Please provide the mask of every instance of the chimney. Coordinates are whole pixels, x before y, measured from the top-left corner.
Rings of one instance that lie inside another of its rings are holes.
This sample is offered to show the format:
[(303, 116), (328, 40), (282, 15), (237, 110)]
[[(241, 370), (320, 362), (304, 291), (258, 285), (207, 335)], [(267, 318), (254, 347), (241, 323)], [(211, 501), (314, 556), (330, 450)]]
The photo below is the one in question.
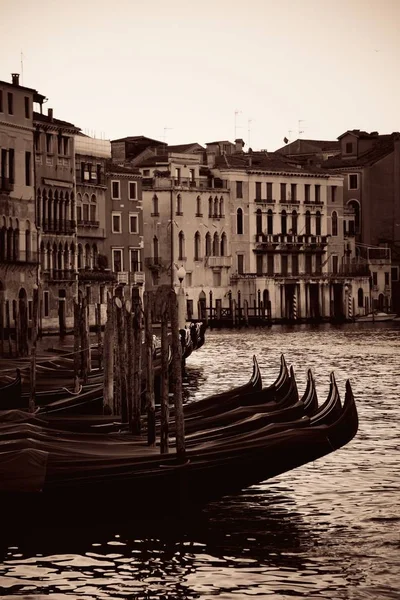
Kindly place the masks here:
[(19, 74), (17, 73), (12, 73), (12, 85), (17, 86), (19, 86)]
[(53, 110), (52, 108), (48, 108), (48, 116), (50, 121), (53, 121)]
[(236, 153), (241, 152), (243, 152), (243, 150), (245, 143), (242, 138), (239, 138), (235, 140), (235, 151)]

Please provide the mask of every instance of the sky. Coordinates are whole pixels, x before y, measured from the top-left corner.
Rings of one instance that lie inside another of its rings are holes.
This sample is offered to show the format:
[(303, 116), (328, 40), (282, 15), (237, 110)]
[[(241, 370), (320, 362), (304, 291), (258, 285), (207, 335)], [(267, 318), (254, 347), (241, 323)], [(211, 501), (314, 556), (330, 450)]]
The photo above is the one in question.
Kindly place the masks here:
[(115, 0), (107, 3), (101, 0), (42, 0), (38, 3), (31, 0), (0, 0), (0, 79), (10, 81), (12, 72), (22, 73), (22, 85), (35, 88), (48, 98), (47, 106), (54, 109), (54, 117), (74, 123), (85, 133), (108, 139), (115, 139), (129, 135), (143, 135), (172, 144), (243, 138), (246, 148), (274, 150), (284, 145), (282, 138), (335, 139), (349, 128), (386, 133), (400, 130), (400, 79), (398, 70), (400, 61), (400, 0), (234, 0), (151, 0)]

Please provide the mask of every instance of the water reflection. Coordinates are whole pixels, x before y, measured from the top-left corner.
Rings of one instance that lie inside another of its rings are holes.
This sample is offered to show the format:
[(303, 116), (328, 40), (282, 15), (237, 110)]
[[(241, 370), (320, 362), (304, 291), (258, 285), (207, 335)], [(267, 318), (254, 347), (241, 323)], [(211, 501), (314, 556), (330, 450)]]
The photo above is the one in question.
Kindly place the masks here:
[(247, 381), (251, 373), (251, 355), (257, 353), (266, 385), (277, 376), (281, 351), (295, 368), (301, 393), (305, 385), (307, 367), (311, 366), (316, 376), (320, 403), (328, 392), (330, 370), (335, 370), (341, 392), (347, 377), (351, 378), (359, 409), (360, 432), (350, 445), (322, 459), (214, 504), (187, 520), (155, 518), (151, 523), (127, 516), (126, 522), (76, 530), (50, 524), (37, 524), (28, 532), (0, 536), (0, 595), (39, 598), (50, 593), (56, 598), (199, 598), (292, 597), (342, 599), (398, 598), (398, 577), (400, 572), (398, 527), (400, 521), (398, 455), (399, 384), (398, 380), (399, 326), (365, 324), (332, 328), (328, 326), (215, 332), (208, 332), (207, 344), (188, 361), (186, 378), (188, 397), (201, 397)]

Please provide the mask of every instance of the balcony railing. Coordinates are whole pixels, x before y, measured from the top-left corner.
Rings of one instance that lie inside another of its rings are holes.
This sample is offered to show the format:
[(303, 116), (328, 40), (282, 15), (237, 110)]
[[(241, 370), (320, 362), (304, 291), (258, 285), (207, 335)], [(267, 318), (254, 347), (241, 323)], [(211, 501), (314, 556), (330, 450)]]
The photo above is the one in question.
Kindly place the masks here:
[(204, 178), (197, 178), (193, 179), (184, 177), (178, 178), (171, 178), (167, 176), (162, 177), (144, 177), (142, 180), (142, 188), (166, 188), (189, 189), (228, 189), (229, 182), (226, 180), (219, 180)]
[(269, 234), (259, 233), (255, 235), (255, 241), (259, 243), (271, 245), (286, 244), (304, 246), (320, 245), (325, 246), (327, 243), (327, 236), (317, 235), (319, 236), (313, 235), (281, 234)]
[(77, 220), (78, 227), (94, 227), (98, 228), (100, 226), (100, 222), (95, 220), (82, 219), (78, 219), (78, 222)]
[(70, 282), (71, 281), (75, 281), (76, 279), (77, 272), (73, 270), (65, 269), (53, 269), (47, 270), (42, 271), (41, 275), (43, 279), (50, 282), (55, 281), (59, 282), (62, 281)]
[(60, 234), (64, 234), (71, 235), (75, 233), (76, 225), (76, 220), (66, 220), (56, 222), (47, 220), (48, 219), (42, 219), (41, 224), (44, 233)]
[(1, 251), (0, 254), (0, 263), (13, 264), (22, 265), (26, 264), (30, 265), (34, 264), (38, 264), (38, 253), (35, 251), (18, 250), (10, 254), (5, 253), (7, 252)]
[(84, 172), (83, 177), (80, 170), (76, 170), (76, 184), (83, 186), (87, 185), (94, 186), (98, 185), (101, 186), (106, 186), (105, 179), (105, 174), (100, 172), (99, 176), (96, 171), (89, 173), (88, 171)]
[(132, 272), (129, 273), (129, 280), (131, 284), (136, 285), (143, 285), (145, 282), (145, 276), (144, 272), (140, 270)]
[(205, 261), (206, 265), (212, 268), (232, 267), (232, 256), (209, 256), (204, 259), (206, 260)]
[(255, 198), (254, 202), (257, 204), (275, 204), (276, 202), (276, 200), (271, 198), (265, 198), (267, 199), (259, 198)]
[(9, 193), (13, 191), (14, 187), (14, 183), (8, 178), (4, 177), (0, 177), (0, 192), (7, 193)]
[(102, 269), (96, 268), (92, 269), (87, 267), (85, 268), (78, 269), (78, 277), (79, 281), (116, 281), (116, 275), (108, 269)]

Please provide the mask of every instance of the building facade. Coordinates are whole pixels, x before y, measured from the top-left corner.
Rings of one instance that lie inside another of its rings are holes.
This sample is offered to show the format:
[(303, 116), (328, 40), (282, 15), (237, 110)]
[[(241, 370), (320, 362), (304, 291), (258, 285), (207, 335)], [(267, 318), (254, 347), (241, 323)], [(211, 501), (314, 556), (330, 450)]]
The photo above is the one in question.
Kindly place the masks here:
[(106, 165), (111, 157), (111, 146), (109, 141), (97, 139), (82, 135), (76, 135), (75, 140), (76, 212), (77, 216), (77, 260), (79, 291), (82, 297), (86, 297), (89, 308), (89, 323), (94, 324), (96, 320), (95, 307), (100, 304), (103, 322), (106, 314), (107, 292), (114, 284), (116, 279), (110, 268), (110, 262), (107, 256), (106, 236), (107, 232), (107, 221), (106, 216), (108, 207)]
[(75, 168), (75, 136), (79, 133), (79, 129), (70, 123), (54, 118), (53, 111), (50, 107), (47, 114), (34, 112), (34, 141), (36, 204), (36, 220), (39, 236), (41, 299), (41, 325), (42, 329), (64, 332), (73, 327), (73, 300), (77, 297), (78, 289), (77, 266), (77, 232), (76, 209)]
[[(32, 306), (33, 290), (38, 281), (38, 245), (35, 218), (34, 151), (33, 103), (41, 102), (42, 98), (35, 90), (19, 85), (19, 74), (12, 74), (12, 82), (0, 81), (0, 329), (4, 334), (4, 328), (9, 326), (17, 328), (20, 324), (29, 325), (32, 317)], [(27, 352), (27, 348), (19, 348), (19, 352), (23, 354)]]
[(143, 239), (143, 211), (141, 178), (139, 170), (131, 166), (115, 163), (108, 161), (106, 169), (106, 213), (105, 217), (106, 229), (106, 237), (104, 247), (108, 266), (125, 296), (133, 299), (139, 296), (143, 299), (144, 286), (143, 253), (144, 244)]

